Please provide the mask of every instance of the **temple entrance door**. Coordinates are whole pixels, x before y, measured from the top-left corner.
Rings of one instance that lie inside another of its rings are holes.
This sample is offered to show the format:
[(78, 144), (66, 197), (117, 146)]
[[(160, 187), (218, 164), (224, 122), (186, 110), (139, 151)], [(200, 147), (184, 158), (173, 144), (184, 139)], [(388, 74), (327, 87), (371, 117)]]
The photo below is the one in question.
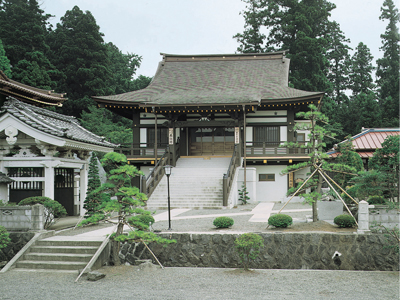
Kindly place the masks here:
[(234, 147), (234, 127), (219, 127), (215, 128), (205, 127), (196, 127), (194, 128), (190, 128), (189, 145), (189, 156), (219, 156), (232, 155)]
[(70, 216), (74, 215), (74, 169), (66, 168), (55, 168), (54, 193), (54, 199), (63, 205)]

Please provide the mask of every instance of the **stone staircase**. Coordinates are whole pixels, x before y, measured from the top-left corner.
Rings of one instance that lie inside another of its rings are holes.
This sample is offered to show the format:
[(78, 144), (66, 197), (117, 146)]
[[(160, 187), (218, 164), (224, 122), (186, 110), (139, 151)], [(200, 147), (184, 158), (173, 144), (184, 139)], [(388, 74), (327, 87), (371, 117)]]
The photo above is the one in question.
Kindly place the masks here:
[[(176, 167), (172, 169), (170, 180), (170, 194), (171, 208), (221, 208), (223, 203), (223, 174), (226, 173), (230, 162), (230, 157), (208, 157), (204, 158), (180, 158), (177, 162)], [(168, 206), (167, 201), (168, 194), (167, 187), (167, 177), (164, 176), (146, 204), (148, 209), (167, 209)]]
[(21, 260), (17, 261), (15, 269), (17, 271), (39, 271), (37, 270), (73, 272), (77, 274), (77, 270), (83, 269), (91, 259), (102, 243), (102, 241), (60, 240), (44, 239), (36, 242), (33, 246), (31, 246), (28, 253), (25, 253)]

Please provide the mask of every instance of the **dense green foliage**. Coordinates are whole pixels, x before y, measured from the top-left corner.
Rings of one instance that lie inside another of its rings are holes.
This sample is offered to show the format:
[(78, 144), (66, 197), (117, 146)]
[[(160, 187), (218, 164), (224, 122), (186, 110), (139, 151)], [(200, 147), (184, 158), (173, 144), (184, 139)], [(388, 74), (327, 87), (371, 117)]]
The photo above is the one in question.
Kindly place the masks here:
[(218, 228), (228, 228), (232, 226), (233, 226), (234, 222), (233, 218), (222, 216), (214, 219), (213, 224), (215, 226)]
[(235, 240), (235, 248), (239, 255), (243, 264), (245, 270), (247, 271), (249, 266), (250, 260), (253, 260), (257, 258), (260, 252), (260, 250), (263, 246), (263, 242), (264, 242), (262, 237), (254, 233), (247, 233), (243, 234)]
[[(118, 256), (120, 244), (119, 242), (129, 240), (144, 242), (170, 243), (175, 241), (162, 238), (151, 232), (143, 231), (148, 229), (151, 219), (139, 216), (149, 216), (152, 214), (143, 208), (147, 199), (146, 195), (140, 192), (138, 188), (132, 185), (132, 179), (136, 176), (142, 175), (142, 172), (138, 171), (136, 167), (128, 164), (127, 158), (122, 154), (111, 152), (105, 155), (101, 162), (107, 173), (107, 182), (103, 184), (98, 188), (91, 192), (91, 195), (99, 205), (95, 206), (96, 212), (81, 222), (80, 226), (88, 224), (96, 224), (101, 221), (105, 221), (117, 224), (117, 230), (112, 236), (114, 242), (113, 263), (118, 266), (121, 263)], [(124, 225), (129, 226), (135, 230), (129, 231), (128, 235), (123, 234), (123, 229)]]
[(99, 171), (97, 163), (98, 161), (97, 156), (95, 152), (92, 152), (92, 154), (90, 158), (88, 174), (88, 184), (87, 195), (84, 201), (84, 205), (83, 207), (86, 211), (85, 216), (86, 218), (90, 216), (95, 213), (96, 209), (96, 206), (99, 204), (91, 192), (100, 187), (101, 185), (99, 174)]
[(51, 199), (47, 197), (37, 196), (33, 196), (35, 197), (29, 197), (22, 200), (17, 204), (20, 206), (25, 205), (29, 205), (42, 204), (44, 207), (44, 220), (45, 218), (44, 227), (45, 229), (49, 227), (53, 223), (55, 218), (59, 218), (67, 215), (67, 213), (64, 207), (57, 201)]
[(345, 215), (340, 215), (335, 217), (334, 219), (334, 223), (340, 227), (343, 228), (350, 228), (355, 226), (356, 224), (354, 217), (353, 217), (349, 215), (343, 214)]
[(372, 196), (370, 197), (369, 197), (367, 201), (370, 205), (379, 204), (385, 204), (385, 201), (383, 197), (381, 196)]
[(10, 62), (7, 56), (6, 55), (3, 44), (1, 38), (0, 41), (0, 70), (2, 70), (5, 74), (7, 76), (10, 78), (12, 77), (11, 71)]
[[(392, 0), (384, 0), (381, 10), (380, 20), (388, 23), (385, 33), (381, 35), (382, 43), (383, 58), (377, 59), (377, 69), (372, 65), (373, 58), (368, 47), (362, 42), (357, 45), (354, 55), (350, 56), (349, 40), (340, 29), (340, 25), (330, 18), (332, 11), (336, 8), (335, 4), (325, 0), (241, 0), (247, 4), (245, 10), (241, 12), (244, 18), (245, 23), (243, 32), (237, 34), (233, 37), (239, 42), (238, 52), (245, 53), (255, 52), (259, 53), (277, 50), (288, 50), (287, 55), (291, 60), (290, 64), (289, 85), (299, 89), (311, 91), (326, 91), (322, 104), (322, 110), (332, 121), (330, 130), (337, 133), (339, 140), (343, 140), (345, 136), (359, 133), (363, 127), (367, 128), (382, 127), (397, 127), (399, 119), (399, 33), (398, 29), (399, 15)], [(372, 72), (376, 69), (377, 81), (374, 82)], [(334, 143), (327, 143), (328, 148)]]
[(400, 151), (400, 136), (388, 136), (382, 144), (382, 148), (376, 150), (373, 156), (369, 161), (369, 168), (377, 171), (382, 174), (383, 178), (381, 186), (383, 190), (383, 193), (386, 199), (393, 201), (399, 196), (399, 189), (398, 185), (400, 178), (399, 179)]
[(291, 225), (292, 225), (293, 221), (291, 216), (284, 214), (277, 214), (270, 216), (268, 220), (268, 224), (275, 227), (280, 228), (285, 228)]
[(6, 229), (2, 226), (0, 226), (0, 249), (4, 248), (8, 245), (11, 240), (9, 237), (9, 234)]

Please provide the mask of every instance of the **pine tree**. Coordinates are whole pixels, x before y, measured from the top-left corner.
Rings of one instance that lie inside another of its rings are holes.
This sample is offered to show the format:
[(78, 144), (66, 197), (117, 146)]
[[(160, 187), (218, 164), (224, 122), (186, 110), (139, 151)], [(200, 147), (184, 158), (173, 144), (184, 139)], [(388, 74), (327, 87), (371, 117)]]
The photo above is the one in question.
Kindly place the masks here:
[[(142, 216), (149, 216), (152, 214), (142, 208), (145, 204), (147, 198), (145, 194), (141, 193), (137, 187), (132, 186), (132, 179), (136, 176), (142, 175), (142, 172), (138, 171), (136, 167), (127, 163), (126, 157), (122, 154), (111, 152), (106, 154), (101, 161), (103, 166), (107, 173), (107, 182), (103, 184), (91, 193), (101, 205), (96, 206), (95, 213), (88, 218), (82, 221), (80, 225), (96, 223), (100, 221), (111, 221), (117, 214), (117, 228), (116, 233), (111, 236), (113, 243), (113, 251), (112, 258), (114, 265), (120, 265), (119, 255), (120, 243), (129, 240), (140, 242), (149, 242), (153, 241), (159, 243), (171, 243), (176, 241), (162, 238), (155, 234), (147, 231), (149, 224), (145, 224), (145, 220)], [(130, 231), (128, 235), (123, 234), (124, 225), (129, 226), (135, 230)]]
[(377, 60), (377, 69), (376, 73), (377, 79), (379, 101), (383, 112), (382, 117), (385, 126), (390, 127), (399, 125), (399, 67), (400, 39), (399, 30), (397, 26), (400, 19), (399, 13), (392, 0), (385, 0), (381, 8), (381, 14), (379, 19), (383, 21), (389, 21), (384, 34), (381, 34), (382, 44), (381, 50), (383, 51), (383, 57)]
[(330, 171), (352, 173), (356, 174), (356, 168), (342, 164), (330, 164), (325, 160), (329, 157), (324, 150), (326, 145), (324, 140), (334, 138), (335, 134), (326, 129), (326, 125), (329, 124), (329, 120), (324, 114), (317, 110), (316, 105), (309, 105), (310, 110), (306, 112), (300, 112), (296, 114), (296, 118), (302, 118), (311, 121), (307, 124), (295, 125), (294, 130), (305, 130), (309, 132), (308, 138), (309, 142), (304, 145), (294, 142), (286, 142), (282, 147), (297, 148), (306, 148), (311, 160), (289, 166), (280, 173), (285, 174), (309, 167), (312, 175), (303, 183), (297, 184), (299, 185), (288, 190), (288, 195), (296, 194), (304, 198), (306, 202), (312, 205), (314, 222), (318, 220), (317, 209), (317, 202), (322, 196), (321, 190), (323, 181), (324, 180), (322, 176), (319, 172), (319, 168), (326, 171)]

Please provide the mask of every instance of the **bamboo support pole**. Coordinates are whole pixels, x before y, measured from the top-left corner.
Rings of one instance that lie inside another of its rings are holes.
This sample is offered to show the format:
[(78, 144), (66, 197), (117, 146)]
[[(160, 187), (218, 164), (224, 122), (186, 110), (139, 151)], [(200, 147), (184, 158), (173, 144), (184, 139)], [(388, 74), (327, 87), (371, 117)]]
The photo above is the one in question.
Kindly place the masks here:
[(321, 166), (321, 165), (315, 169), (313, 173), (309, 176), (299, 188), (293, 195), (285, 204), (280, 210), (278, 213), (280, 213), (283, 209), (297, 194), (302, 188), (309, 180), (318, 170)]
[(329, 181), (328, 181), (320, 169), (319, 172), (320, 174), (328, 184), (333, 190), (345, 206), (350, 215), (353, 217), (358, 228), (358, 223), (357, 221), (353, 215), (344, 201), (339, 194), (333, 187)]
[(354, 199), (339, 185), (327, 174), (325, 172), (325, 174), (327, 177), (329, 179), (340, 189), (354, 202), (358, 205), (358, 202)]

